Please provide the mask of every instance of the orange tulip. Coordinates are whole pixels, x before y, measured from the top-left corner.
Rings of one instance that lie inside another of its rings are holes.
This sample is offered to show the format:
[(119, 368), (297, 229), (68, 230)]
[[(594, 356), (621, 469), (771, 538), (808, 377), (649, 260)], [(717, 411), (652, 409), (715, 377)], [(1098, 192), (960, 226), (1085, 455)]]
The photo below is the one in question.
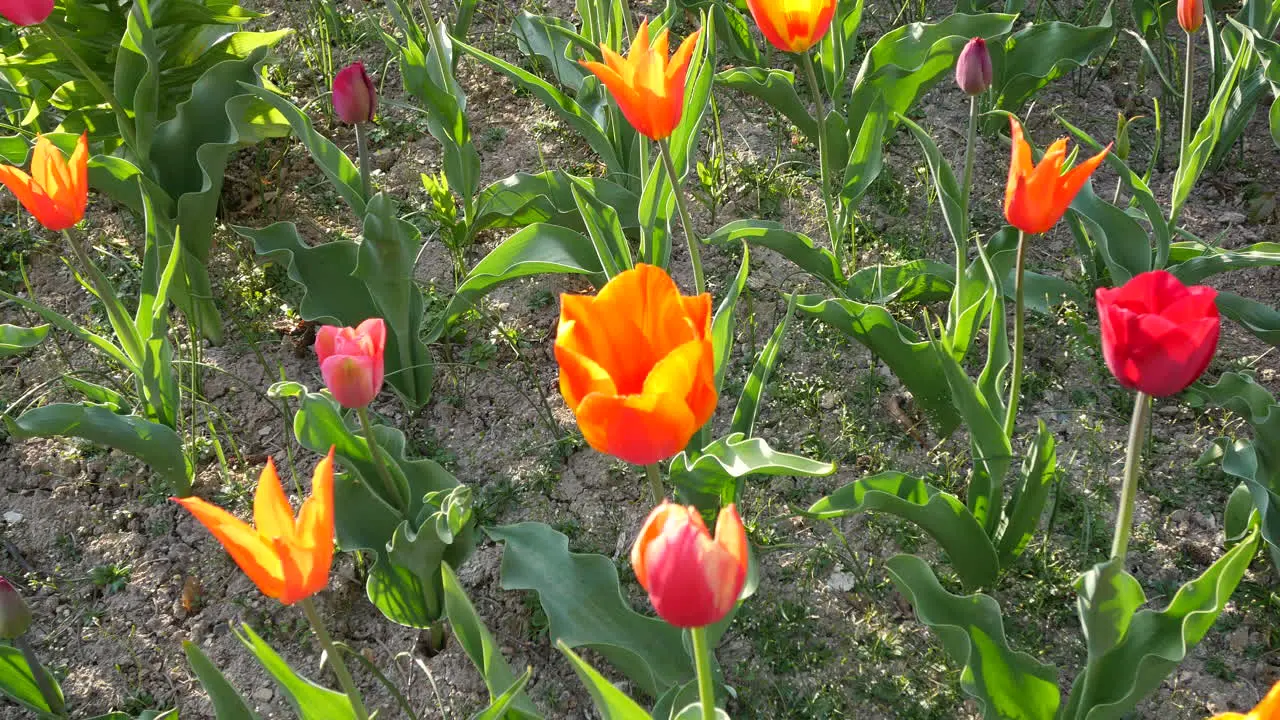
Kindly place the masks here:
[(717, 520), (715, 538), (711, 537), (696, 507), (677, 505), (664, 501), (648, 517), (632, 549), (631, 561), (638, 580), (648, 593), (656, 612), (669, 624), (683, 628), (705, 627), (723, 619), (734, 606), (744, 585), (748, 567), (748, 555), (746, 533), (733, 503), (722, 508)]
[(661, 140), (671, 135), (683, 115), (687, 70), (700, 30), (687, 37), (668, 61), (668, 30), (662, 30), (650, 46), (648, 26), (646, 20), (641, 23), (627, 56), (623, 58), (604, 45), (600, 46), (605, 62), (579, 61), (582, 65), (596, 75), (613, 96), (626, 119), (637, 131), (653, 140)]
[(1043, 233), (1051, 228), (1059, 221), (1074, 198), (1094, 170), (1102, 163), (1110, 149), (1110, 145), (1098, 154), (1073, 168), (1063, 171), (1067, 144), (1066, 138), (1060, 138), (1050, 146), (1038, 165), (1033, 163), (1031, 149), (1025, 140), (1022, 127), (1015, 117), (1010, 116), (1012, 143), (1012, 156), (1006, 190), (1004, 208), (1006, 219), (1010, 224), (1029, 234)]
[(10, 166), (0, 166), (0, 181), (14, 193), (25, 208), (46, 228), (53, 231), (61, 231), (72, 227), (83, 218), (87, 204), (88, 182), (87, 174), (88, 148), (87, 135), (82, 134), (72, 155), (69, 163), (52, 143), (42, 136), (38, 137), (33, 154), (30, 175), (18, 168)]
[(695, 432), (709, 420), (718, 402), (714, 381), (714, 354), (711, 338), (711, 295), (682, 296), (671, 278), (662, 268), (641, 264), (616, 276), (595, 296), (563, 295), (555, 345), (562, 396), (575, 414), (586, 441), (595, 449), (641, 466), (674, 456), (686, 446)]
[(1280, 682), (1277, 682), (1262, 701), (1247, 715), (1233, 712), (1218, 714), (1211, 720), (1280, 720)]
[(1176, 15), (1180, 26), (1187, 34), (1196, 33), (1203, 23), (1204, 15), (1204, 7), (1203, 0), (1178, 0), (1176, 8)]
[(747, 0), (748, 7), (762, 33), (769, 42), (782, 51), (796, 53), (806, 52), (823, 39), (831, 26), (838, 0)]
[(270, 459), (260, 476), (254, 500), (254, 527), (216, 506), (196, 497), (171, 498), (192, 513), (214, 536), (264, 594), (289, 606), (316, 593), (327, 585), (333, 554), (334, 521), (333, 476), (334, 451), (331, 447), (327, 457), (318, 464), (313, 475), (311, 496), (304, 501), (295, 520), (273, 463)]

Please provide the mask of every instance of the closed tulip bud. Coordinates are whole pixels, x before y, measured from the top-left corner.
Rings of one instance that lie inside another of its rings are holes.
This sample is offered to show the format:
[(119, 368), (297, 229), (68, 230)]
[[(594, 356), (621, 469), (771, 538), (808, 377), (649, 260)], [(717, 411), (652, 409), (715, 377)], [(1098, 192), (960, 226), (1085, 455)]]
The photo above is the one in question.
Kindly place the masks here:
[(0, 638), (11, 640), (23, 635), (30, 626), (32, 618), (30, 610), (26, 602), (12, 585), (4, 578), (0, 576)]
[(373, 121), (376, 112), (377, 100), (376, 89), (362, 62), (355, 62), (340, 71), (336, 76), (333, 83), (332, 92), (334, 109), (343, 122), (351, 125)]
[(683, 628), (705, 627), (721, 620), (733, 609), (744, 585), (748, 566), (747, 538), (741, 520), (733, 503), (723, 507), (718, 517), (713, 539), (696, 508), (677, 505), (665, 501), (649, 515), (632, 550), (631, 561), (638, 580), (648, 593), (655, 611), (669, 624)]
[(965, 46), (958, 57), (956, 65), (956, 81), (959, 87), (967, 94), (971, 96), (979, 95), (991, 87), (993, 80), (993, 73), (991, 59), (983, 37), (974, 37)]
[(54, 10), (54, 0), (0, 0), (0, 16), (17, 25), (24, 26), (36, 25), (44, 22)]
[(340, 405), (348, 409), (365, 408), (379, 393), (383, 384), (386, 337), (385, 323), (380, 317), (366, 320), (356, 327), (321, 326), (317, 333), (315, 349), (326, 386)]
[(1203, 25), (1204, 15), (1204, 9), (1203, 0), (1177, 0), (1177, 18), (1180, 26), (1188, 34), (1196, 32)]

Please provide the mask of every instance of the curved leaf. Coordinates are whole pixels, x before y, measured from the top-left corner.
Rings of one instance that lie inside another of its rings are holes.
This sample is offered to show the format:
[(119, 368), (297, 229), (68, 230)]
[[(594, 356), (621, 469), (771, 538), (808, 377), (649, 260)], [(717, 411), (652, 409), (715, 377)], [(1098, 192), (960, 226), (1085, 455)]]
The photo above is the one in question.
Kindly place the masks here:
[(843, 294), (845, 277), (841, 271), (839, 262), (829, 250), (815, 247), (812, 240), (803, 234), (786, 230), (780, 223), (761, 220), (739, 220), (726, 224), (706, 239), (707, 244), (718, 244), (741, 241), (773, 250)]
[(51, 326), (46, 324), (28, 328), (9, 324), (0, 324), (0, 358), (19, 354), (37, 346), (44, 340)]
[(569, 645), (560, 640), (556, 644), (557, 648), (568, 658), (572, 666), (591, 696), (598, 712), (603, 720), (653, 720), (648, 712), (611, 683), (572, 650)]
[(260, 229), (232, 225), (232, 231), (254, 243), (255, 252), (286, 268), (288, 277), (302, 288), (303, 294), (298, 313), (305, 320), (338, 325), (354, 326), (365, 319), (377, 316), (377, 307), (365, 283), (353, 275), (359, 252), (357, 244), (344, 239), (309, 247), (302, 239), (292, 222), (278, 222)]
[(294, 671), (271, 647), (246, 624), (234, 629), (235, 635), (250, 651), (281, 689), (300, 720), (356, 720), (356, 715), (347, 696), (319, 685)]
[[(0, 645), (0, 696), (7, 697), (43, 717), (56, 717), (41, 693), (35, 679), (32, 669), (21, 651), (9, 645)], [(51, 682), (57, 696), (61, 698), (62, 692), (60, 686), (46, 668), (40, 669)]]
[(818, 126), (806, 102), (801, 99), (796, 91), (794, 74), (787, 71), (754, 67), (741, 68), (731, 68), (717, 74), (715, 79), (721, 85), (747, 93), (765, 102), (784, 116), (802, 132), (816, 146)]
[(1025, 457), (1020, 482), (1006, 507), (1006, 517), (997, 542), (1001, 568), (1007, 568), (1021, 555), (1035, 534), (1050, 489), (1057, 478), (1058, 471), (1054, 437), (1048, 430), (1043, 421), (1038, 421), (1037, 434), (1029, 454)]
[(187, 659), (201, 686), (209, 696), (216, 720), (258, 720), (259, 716), (253, 712), (243, 697), (229, 682), (221, 672), (198, 647), (194, 642), (183, 640), (182, 646)]
[(835, 465), (791, 454), (775, 451), (762, 438), (750, 438), (741, 433), (732, 433), (726, 437), (718, 439), (692, 455), (687, 451), (675, 456), (670, 467), (670, 479), (682, 502), (706, 509), (717, 509), (724, 504), (740, 501), (741, 479), (754, 474), (777, 476), (801, 476), (812, 477), (829, 475), (835, 471)]

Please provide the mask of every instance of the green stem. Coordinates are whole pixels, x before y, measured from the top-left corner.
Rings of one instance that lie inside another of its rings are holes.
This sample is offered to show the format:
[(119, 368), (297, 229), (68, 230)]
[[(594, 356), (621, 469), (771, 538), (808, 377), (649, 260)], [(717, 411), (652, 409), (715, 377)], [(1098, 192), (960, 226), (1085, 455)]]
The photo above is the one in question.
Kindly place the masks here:
[(1111, 553), (1111, 559), (1123, 558), (1126, 553), (1131, 534), (1137, 484), (1139, 475), (1143, 438), (1151, 413), (1151, 396), (1139, 391), (1135, 399), (1135, 406), (1130, 425), (1120, 502)]
[(87, 249), (74, 233), (64, 229), (63, 234), (94, 291), (102, 302), (114, 331), (126, 354), (140, 369), (143, 365), (144, 353), (136, 335), (136, 327), (123, 308), (111, 283), (92, 260)]
[(671, 181), (674, 195), (689, 249), (691, 262), (693, 268), (696, 293), (700, 295), (705, 292), (705, 281), (702, 267), (699, 242), (693, 228), (691, 218), (688, 212), (681, 182), (675, 167), (667, 138), (658, 142), (665, 169)]
[(1026, 233), (1020, 230), (1016, 258), (1015, 283), (1015, 308), (1012, 369), (1010, 388), (1010, 394), (1004, 426), (1005, 434), (1012, 439), (1019, 404), (1024, 360), (1024, 313), (1025, 309), (1024, 292), (1024, 265), (1026, 242)]
[(645, 466), (646, 474), (654, 505), (660, 505), (665, 498), (665, 491), (657, 463), (653, 463)]
[(820, 163), (820, 192), (823, 198), (828, 232), (833, 252), (839, 262), (844, 266), (843, 249), (843, 238), (838, 229), (834, 211), (830, 180), (830, 169), (825, 144), (825, 133), (826, 117), (825, 106), (811, 57), (807, 52), (800, 55), (801, 64), (806, 74), (806, 79), (811, 91), (815, 107), (815, 116), (818, 127), (818, 151)]
[(71, 62), (88, 83), (108, 102), (117, 118), (117, 122), (124, 141), (141, 164), (148, 165), (150, 161), (142, 155), (139, 150), (131, 119), (114, 94), (76, 51), (70, 46), (56, 29), (52, 23), (46, 22), (41, 27), (49, 38), (58, 48), (63, 57)]
[(1194, 52), (1194, 35), (1186, 34), (1186, 51), (1184, 75), (1184, 82), (1183, 103), (1181, 125), (1181, 138), (1179, 162), (1179, 167), (1185, 167), (1191, 138), (1193, 94), (1194, 64), (1193, 60)]
[(21, 635), (11, 641), (16, 648), (21, 652), (31, 672), (38, 689), (46, 704), (55, 714), (62, 715), (65, 711), (64, 701), (39, 661), (37, 656), (24, 635)]
[(971, 96), (970, 101), (970, 108), (963, 169), (961, 198), (963, 203), (960, 236), (954, 239), (956, 256), (955, 261), (955, 287), (952, 298), (951, 322), (956, 324), (963, 309), (961, 305), (965, 297), (967, 252), (969, 233), (971, 221), (969, 215), (974, 159), (977, 136), (977, 123), (979, 111), (977, 96)]
[(714, 682), (711, 669), (711, 659), (712, 655), (705, 627), (690, 628), (690, 633), (694, 652), (699, 692), (699, 699), (702, 711), (702, 720), (716, 720), (716, 706)]
[(358, 720), (369, 720), (369, 714), (364, 705), (361, 694), (356, 687), (350, 674), (340, 654), (335, 647), (325, 625), (319, 615), (311, 598), (307, 597), (298, 602), (309, 621), (325, 655), (351, 705)]
[(355, 129), (357, 144), (358, 158), (363, 190), (366, 202), (370, 199), (372, 194), (370, 158), (369, 153), (366, 123), (360, 122), (355, 124)]
[(375, 466), (389, 498), (395, 501), (398, 509), (408, 510), (407, 504), (385, 463), (381, 450), (377, 443), (372, 424), (366, 408), (362, 407), (356, 410)]

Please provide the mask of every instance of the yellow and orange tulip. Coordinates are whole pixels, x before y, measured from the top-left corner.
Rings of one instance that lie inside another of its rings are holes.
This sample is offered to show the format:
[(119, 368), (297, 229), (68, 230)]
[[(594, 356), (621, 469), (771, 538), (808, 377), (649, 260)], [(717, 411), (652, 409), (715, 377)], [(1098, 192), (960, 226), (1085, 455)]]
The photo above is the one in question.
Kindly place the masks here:
[(668, 624), (684, 628), (704, 627), (721, 621), (735, 605), (744, 585), (748, 567), (748, 548), (745, 530), (733, 503), (722, 508), (717, 519), (714, 539), (710, 534), (697, 509), (692, 506), (681, 506), (664, 501), (648, 517), (632, 549), (631, 561), (638, 580), (648, 593), (655, 610)]
[(830, 28), (837, 5), (837, 0), (747, 0), (748, 7), (762, 33), (769, 42), (782, 51), (796, 53), (806, 52), (822, 40)]
[(563, 295), (555, 345), (562, 395), (574, 414), (587, 442), (597, 450), (638, 465), (650, 464), (678, 454), (713, 414), (717, 401), (714, 376), (714, 352), (711, 340), (711, 295), (682, 296), (671, 278), (662, 268), (641, 264), (616, 276), (595, 296)]
[(647, 19), (641, 24), (625, 58), (605, 46), (600, 47), (605, 62), (580, 61), (582, 65), (596, 75), (610, 92), (629, 123), (640, 133), (653, 140), (660, 140), (670, 136), (682, 118), (687, 71), (700, 31), (696, 31), (687, 37), (668, 61), (668, 30), (662, 30), (651, 45)]
[(1012, 155), (1005, 196), (1004, 209), (1007, 222), (1028, 234), (1042, 233), (1052, 228), (1061, 218), (1076, 195), (1097, 167), (1102, 163), (1110, 149), (1110, 145), (1097, 155), (1064, 172), (1063, 167), (1067, 154), (1067, 139), (1061, 137), (1048, 148), (1038, 165), (1033, 162), (1031, 149), (1024, 137), (1023, 129), (1018, 120), (1010, 115), (1012, 146)]
[(1229, 712), (1216, 715), (1210, 720), (1280, 720), (1280, 682), (1277, 682), (1257, 706), (1247, 714)]
[(24, 207), (46, 228), (53, 231), (61, 231), (73, 227), (83, 218), (87, 205), (88, 181), (87, 173), (88, 153), (87, 135), (82, 134), (68, 162), (57, 148), (43, 136), (37, 138), (32, 158), (30, 174), (16, 167), (0, 165), (0, 181), (14, 193)]
[(260, 475), (254, 499), (254, 527), (225, 511), (199, 498), (171, 498), (195, 516), (223, 546), (237, 564), (265, 595), (290, 605), (316, 594), (327, 585), (333, 557), (334, 520), (333, 472), (334, 452), (333, 448), (315, 469), (312, 482), (312, 494), (303, 502), (296, 521), (271, 459)]

